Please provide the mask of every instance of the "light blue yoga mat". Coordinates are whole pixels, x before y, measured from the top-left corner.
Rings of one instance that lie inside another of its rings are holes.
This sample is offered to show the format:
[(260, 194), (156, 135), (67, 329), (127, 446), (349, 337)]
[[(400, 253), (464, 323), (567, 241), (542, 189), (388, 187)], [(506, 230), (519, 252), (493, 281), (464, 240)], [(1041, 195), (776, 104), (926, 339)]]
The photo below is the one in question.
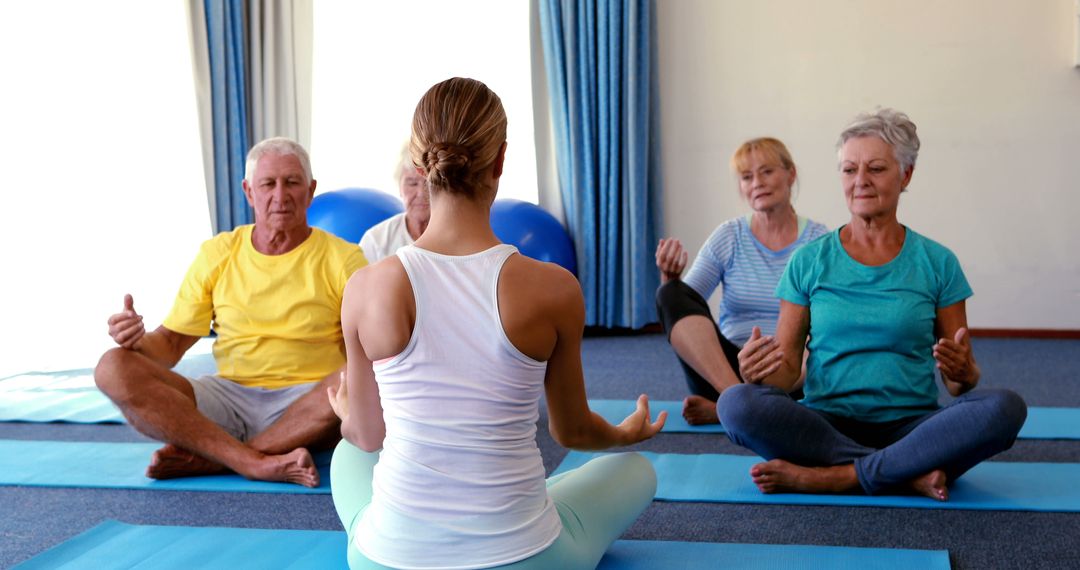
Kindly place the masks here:
[[(1049, 439), (1080, 440), (1080, 408), (1032, 407), (1028, 411), (1028, 417), (1018, 436), (1021, 439)], [(682, 416), (682, 401), (649, 400), (650, 414), (654, 417), (661, 411), (668, 411), (668, 418), (662, 431), (666, 433), (724, 433), (723, 427), (718, 424), (695, 426), (689, 425)], [(589, 399), (590, 408), (611, 423), (617, 424), (635, 410), (636, 402), (631, 400), (619, 400)]]
[[(941, 502), (922, 496), (799, 494), (794, 493), (766, 494), (760, 492), (752, 482), (749, 472), (752, 465), (762, 461), (761, 457), (720, 454), (665, 454), (641, 452), (655, 466), (658, 479), (657, 500), (679, 502), (710, 502), (799, 505), (864, 506), (914, 508), (1021, 511), (1080, 512), (1080, 464), (1056, 463), (985, 462), (976, 466), (950, 486), (949, 501)], [(554, 474), (580, 466), (600, 454), (570, 451)]]
[[(347, 568), (345, 532), (311, 530), (274, 530), (206, 527), (142, 526), (107, 521), (15, 567), (21, 570), (104, 568), (199, 568), (324, 569)], [(616, 541), (598, 566), (603, 570), (641, 570), (674, 569), (692, 570), (776, 568), (818, 570), (822, 568), (860, 570), (898, 570), (907, 569), (946, 570), (950, 567), (948, 553), (943, 551), (780, 545), (728, 544), (648, 541)]]
[(44, 423), (55, 422), (78, 423), (124, 423), (125, 420), (117, 407), (102, 393), (96, 388), (45, 391), (41, 390), (23, 391), (0, 391), (0, 421), (11, 421)]
[[(0, 379), (0, 421), (91, 423), (124, 423), (125, 419), (113, 403), (97, 389), (93, 379), (93, 369), (86, 368), (54, 372), (29, 372)], [(174, 369), (176, 373), (189, 377), (195, 377), (216, 372), (216, 365), (209, 351), (212, 344), (207, 340), (201, 340)]]
[(151, 479), (143, 475), (153, 452), (161, 447), (161, 443), (73, 442), (29, 440), (0, 440), (0, 485), (109, 488), (155, 490), (311, 494), (329, 494), (329, 468), (330, 452), (315, 455), (320, 474), (320, 487), (309, 488), (294, 484), (248, 480), (236, 474), (222, 474), (164, 480)]

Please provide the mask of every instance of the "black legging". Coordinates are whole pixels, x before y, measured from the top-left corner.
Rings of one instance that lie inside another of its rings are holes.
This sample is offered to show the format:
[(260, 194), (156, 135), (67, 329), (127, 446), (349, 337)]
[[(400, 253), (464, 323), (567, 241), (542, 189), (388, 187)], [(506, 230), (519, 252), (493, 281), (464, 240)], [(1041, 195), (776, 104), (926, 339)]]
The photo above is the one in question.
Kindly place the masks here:
[[(711, 314), (707, 301), (696, 291), (680, 280), (671, 280), (657, 289), (656, 298), (658, 316), (670, 342), (671, 330), (678, 321), (688, 316), (699, 315), (708, 319), (712, 324), (721, 347), (729, 364), (741, 382), (738, 360), (739, 347), (735, 345), (722, 334)], [(685, 373), (687, 383), (691, 393), (715, 401), (719, 398), (719, 394), (713, 386), (680, 357), (679, 361)]]

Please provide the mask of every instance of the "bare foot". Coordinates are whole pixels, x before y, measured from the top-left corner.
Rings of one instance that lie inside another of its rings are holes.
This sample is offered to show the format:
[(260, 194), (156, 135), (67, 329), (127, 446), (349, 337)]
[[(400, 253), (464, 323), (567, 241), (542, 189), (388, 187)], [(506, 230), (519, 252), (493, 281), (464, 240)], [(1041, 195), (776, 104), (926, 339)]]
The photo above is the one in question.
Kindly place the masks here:
[(279, 455), (266, 455), (248, 472), (240, 473), (250, 479), (269, 481), (277, 481), (294, 483), (307, 487), (317, 487), (320, 481), (320, 477), (314, 461), (308, 450), (304, 448), (298, 448), (288, 453)]
[(912, 481), (911, 486), (916, 493), (926, 496), (935, 500), (944, 502), (948, 500), (947, 478), (943, 471), (939, 470), (934, 470)]
[(716, 403), (701, 396), (695, 395), (691, 395), (684, 399), (683, 416), (689, 425), (720, 424), (717, 414)]
[(161, 448), (155, 451), (146, 470), (146, 476), (152, 478), (160, 480), (219, 473), (227, 470), (219, 464), (171, 444), (167, 444)]
[(750, 471), (753, 481), (762, 493), (794, 492), (817, 493), (839, 493), (851, 490), (859, 486), (853, 464), (828, 467), (804, 467), (779, 459), (776, 459), (754, 465)]

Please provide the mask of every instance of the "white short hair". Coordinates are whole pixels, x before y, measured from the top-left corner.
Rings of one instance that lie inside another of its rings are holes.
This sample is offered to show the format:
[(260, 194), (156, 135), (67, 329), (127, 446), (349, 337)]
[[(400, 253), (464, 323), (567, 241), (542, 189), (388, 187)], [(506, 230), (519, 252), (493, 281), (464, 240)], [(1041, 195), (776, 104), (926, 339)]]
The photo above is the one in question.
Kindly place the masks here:
[(861, 113), (843, 130), (837, 143), (838, 154), (842, 147), (849, 139), (867, 136), (876, 136), (893, 147), (894, 155), (900, 165), (902, 173), (914, 167), (920, 147), (920, 141), (916, 132), (916, 126), (905, 113), (889, 108), (880, 108), (872, 113)]
[(282, 155), (296, 155), (300, 163), (309, 184), (313, 179), (309, 156), (306, 150), (298, 143), (286, 137), (272, 137), (259, 142), (247, 153), (245, 168), (245, 179), (250, 183), (258, 162), (262, 157), (268, 154)]

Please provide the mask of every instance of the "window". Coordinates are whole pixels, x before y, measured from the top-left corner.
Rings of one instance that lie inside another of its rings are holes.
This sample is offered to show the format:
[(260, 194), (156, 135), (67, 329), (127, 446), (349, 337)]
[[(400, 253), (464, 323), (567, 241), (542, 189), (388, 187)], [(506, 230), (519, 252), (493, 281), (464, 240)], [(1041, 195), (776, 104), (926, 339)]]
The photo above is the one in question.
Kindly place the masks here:
[(469, 0), (450, 2), (435, 0), (402, 0), (393, 2), (328, 2), (315, 4), (311, 154), (319, 192), (348, 187), (368, 187), (398, 195), (394, 171), (401, 147), (409, 137), (413, 111), (418, 100), (431, 85), (453, 76), (471, 77), (482, 81), (500, 96), (508, 115), (508, 152), (498, 197), (520, 199), (536, 203), (538, 195), (534, 142), (530, 54), (529, 1)]
[(3, 3), (0, 13), (0, 74), (5, 78), (0, 120), (5, 132), (0, 142), (6, 196), (0, 234), (3, 245), (3, 279), (0, 376), (31, 370), (52, 370), (93, 366), (102, 352), (113, 345), (105, 330), (108, 316), (122, 309), (123, 294), (131, 292), (149, 330), (157, 326), (170, 308), (180, 282), (199, 245), (210, 233), (184, 3), (117, 0), (102, 2), (52, 1)]

